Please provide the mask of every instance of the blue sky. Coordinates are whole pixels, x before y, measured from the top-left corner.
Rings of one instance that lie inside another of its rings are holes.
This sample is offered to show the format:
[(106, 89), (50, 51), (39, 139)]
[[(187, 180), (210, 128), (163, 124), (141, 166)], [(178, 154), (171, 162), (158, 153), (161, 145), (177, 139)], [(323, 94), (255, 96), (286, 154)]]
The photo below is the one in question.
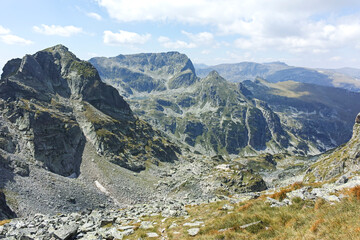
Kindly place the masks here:
[(161, 0), (16, 0), (1, 0), (0, 29), (0, 68), (11, 58), (23, 56), (60, 43), (65, 45), (80, 58), (86, 60), (95, 56), (115, 56), (121, 54), (148, 52), (178, 51), (186, 54), (196, 63), (204, 63), (209, 65), (247, 61), (263, 62), (282, 61), (292, 65), (308, 67), (335, 68), (346, 66), (360, 68), (360, 1), (356, 0), (208, 0), (185, 0), (179, 1)]

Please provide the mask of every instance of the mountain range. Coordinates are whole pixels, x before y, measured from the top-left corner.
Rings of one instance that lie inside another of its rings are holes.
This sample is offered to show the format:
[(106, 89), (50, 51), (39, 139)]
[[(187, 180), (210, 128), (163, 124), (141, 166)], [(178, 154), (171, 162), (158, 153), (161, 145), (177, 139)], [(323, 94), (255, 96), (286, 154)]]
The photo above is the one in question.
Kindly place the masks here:
[[(318, 198), (340, 201), (341, 196), (331, 195), (340, 184), (343, 189), (346, 183), (356, 184), (359, 158), (360, 93), (334, 86), (334, 79), (319, 70), (290, 67), (279, 62), (265, 64), (245, 63), (196, 69), (187, 55), (176, 52), (123, 55), (108, 58), (100, 57), (84, 61), (79, 59), (63, 45), (56, 45), (33, 54), (11, 60), (4, 66), (0, 86), (0, 220), (19, 217), (23, 220), (0, 221), (0, 237), (27, 237), (44, 239), (105, 238), (123, 238), (133, 234), (144, 237), (143, 229), (151, 229), (157, 234), (160, 230), (154, 227), (161, 218), (162, 223), (187, 215), (184, 205), (197, 205), (214, 202), (215, 212), (235, 210), (232, 205), (240, 203), (235, 211), (246, 211), (255, 201), (265, 199), (274, 207), (302, 204), (300, 209), (305, 209)], [(334, 74), (346, 74), (355, 79), (358, 71), (351, 69), (342, 69), (338, 72), (325, 70)], [(241, 225), (241, 230), (259, 224), (264, 227), (270, 223), (257, 221), (252, 225)], [(311, 184), (322, 181), (334, 184), (319, 188)], [(297, 181), (304, 181), (308, 186), (298, 183), (293, 184), (290, 189), (277, 189)], [(181, 226), (203, 226), (197, 220)], [(190, 237), (201, 233), (197, 229), (189, 229)], [(219, 208), (220, 199), (225, 199), (227, 204)], [(162, 233), (179, 226), (169, 225)], [(229, 222), (229, 232), (235, 226)], [(251, 201), (241, 206), (243, 201)]]
[[(327, 86), (298, 82), (281, 80), (277, 84), (255, 77), (259, 72), (263, 72), (262, 78), (271, 71), (275, 73), (275, 69), (290, 69), (287, 65), (280, 63), (273, 63), (265, 65), (249, 63), (230, 66), (235, 67), (246, 65), (241, 74), (249, 74), (254, 77), (254, 81), (243, 81), (239, 84), (228, 81), (227, 77), (234, 81), (236, 74), (228, 69), (229, 65), (218, 66), (211, 71), (203, 78), (197, 77), (192, 62), (185, 55), (174, 52), (155, 54), (140, 54), (114, 57), (110, 58), (93, 58), (89, 60), (98, 70), (102, 79), (116, 88), (124, 95), (135, 113), (154, 126), (168, 134), (172, 139), (185, 143), (194, 151), (202, 153), (218, 154), (252, 155), (263, 152), (274, 153), (317, 154), (346, 142), (351, 136), (352, 125), (359, 108), (358, 102), (360, 94)], [(152, 85), (140, 84), (141, 78)], [(196, 70), (204, 73), (211, 68)], [(175, 87), (172, 83), (175, 78), (178, 83)], [(303, 80), (304, 75), (297, 76)], [(310, 70), (302, 69), (310, 74)]]
[(268, 81), (273, 83), (287, 81), (293, 81), (320, 85), (337, 87), (358, 92), (360, 89), (360, 70), (355, 68), (326, 69), (308, 68), (290, 66), (282, 62), (259, 63), (251, 62), (239, 62), (241, 63), (229, 64), (222, 64), (213, 66), (197, 65), (196, 72), (199, 77), (205, 77), (210, 72), (215, 70), (226, 79), (233, 82), (241, 82), (245, 80), (254, 80), (258, 77), (265, 79)]

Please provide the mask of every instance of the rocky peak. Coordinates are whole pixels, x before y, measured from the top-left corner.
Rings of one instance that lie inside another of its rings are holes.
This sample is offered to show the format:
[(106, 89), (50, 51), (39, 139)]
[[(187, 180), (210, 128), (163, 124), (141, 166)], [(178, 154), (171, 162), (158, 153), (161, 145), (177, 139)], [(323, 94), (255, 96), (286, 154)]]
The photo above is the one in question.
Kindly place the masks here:
[(221, 76), (220, 75), (216, 70), (212, 70), (207, 76), (207, 78), (220, 78)]
[(201, 80), (203, 83), (218, 84), (227, 84), (227, 80), (222, 77), (216, 70), (214, 70), (210, 72), (205, 78)]
[[(85, 143), (90, 142), (98, 154), (106, 157), (117, 164), (132, 170), (140, 170), (145, 168), (145, 159), (153, 157), (162, 161), (172, 161), (178, 158), (175, 153), (178, 149), (147, 124), (135, 117), (126, 101), (121, 97), (116, 89), (102, 82), (96, 69), (88, 62), (80, 60), (63, 45), (57, 45), (31, 55), (27, 55), (20, 59), (11, 60), (5, 65), (3, 77), (0, 82), (0, 109), (4, 114), (3, 126), (8, 126), (15, 133), (14, 138), (22, 145), (15, 148), (25, 156), (29, 156), (30, 162), (40, 162), (41, 166), (55, 173), (65, 176), (78, 175)], [(3, 122), (0, 117), (0, 127)]]
[[(130, 116), (130, 109), (128, 105), (118, 93), (115, 89), (102, 82), (96, 69), (90, 63), (80, 60), (63, 45), (57, 45), (38, 52), (33, 55), (27, 55), (21, 59), (21, 62), (16, 59), (9, 61), (4, 68), (3, 78), (15, 82), (28, 86), (40, 93), (40, 97), (47, 96), (54, 94), (58, 94), (62, 97), (87, 101), (92, 104), (97, 108), (104, 111), (109, 115), (114, 116), (125, 113)], [(36, 98), (39, 96), (32, 96)]]

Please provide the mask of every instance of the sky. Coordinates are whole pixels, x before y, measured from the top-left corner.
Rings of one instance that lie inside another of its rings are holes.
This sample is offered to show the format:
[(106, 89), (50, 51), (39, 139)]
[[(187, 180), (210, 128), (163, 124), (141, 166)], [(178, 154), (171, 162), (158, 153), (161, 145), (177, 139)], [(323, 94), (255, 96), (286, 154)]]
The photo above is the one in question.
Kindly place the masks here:
[(283, 61), (290, 65), (315, 68), (330, 68), (351, 67), (360, 68), (360, 0), (354, 0), (178, 0), (8, 0), (0, 0), (0, 69), (10, 59), (24, 56), (57, 44), (63, 44), (81, 59), (86, 60), (96, 56), (112, 57), (121, 54), (130, 54), (146, 52), (158, 52), (177, 51), (186, 54), (193, 62), (211, 65), (248, 61), (257, 62)]

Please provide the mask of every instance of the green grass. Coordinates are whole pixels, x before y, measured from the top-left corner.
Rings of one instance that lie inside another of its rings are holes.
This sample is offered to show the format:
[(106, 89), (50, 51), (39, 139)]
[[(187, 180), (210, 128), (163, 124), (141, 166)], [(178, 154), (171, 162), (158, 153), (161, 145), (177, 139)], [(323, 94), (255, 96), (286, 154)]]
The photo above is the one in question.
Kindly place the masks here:
[(98, 76), (96, 69), (89, 63), (84, 61), (73, 61), (70, 67), (70, 70), (75, 71), (76, 71), (85, 78), (93, 78), (97, 76)]

